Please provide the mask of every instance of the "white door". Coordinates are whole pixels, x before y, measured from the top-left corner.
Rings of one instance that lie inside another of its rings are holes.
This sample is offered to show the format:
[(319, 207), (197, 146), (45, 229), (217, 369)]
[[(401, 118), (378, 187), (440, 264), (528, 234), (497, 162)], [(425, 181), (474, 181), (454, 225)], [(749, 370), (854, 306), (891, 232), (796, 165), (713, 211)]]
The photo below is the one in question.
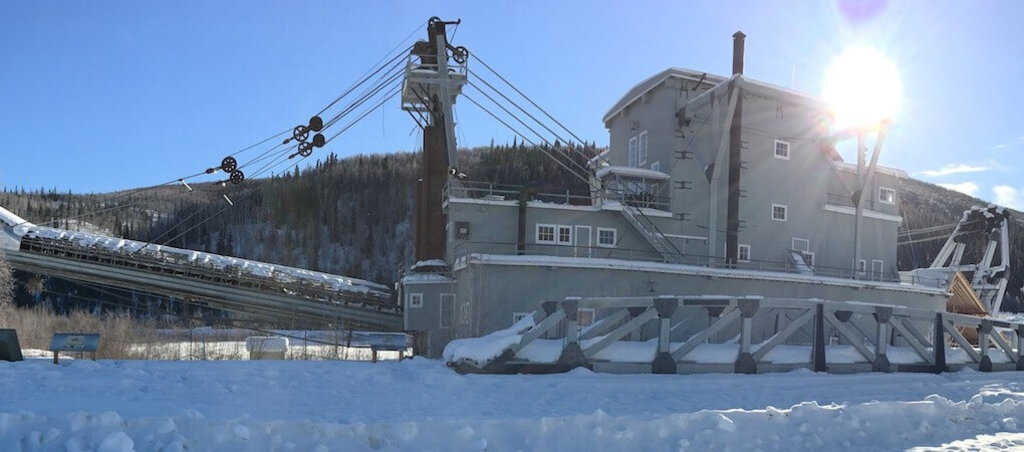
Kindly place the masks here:
[(577, 225), (575, 228), (575, 257), (592, 257), (592, 230), (591, 226), (583, 226)]

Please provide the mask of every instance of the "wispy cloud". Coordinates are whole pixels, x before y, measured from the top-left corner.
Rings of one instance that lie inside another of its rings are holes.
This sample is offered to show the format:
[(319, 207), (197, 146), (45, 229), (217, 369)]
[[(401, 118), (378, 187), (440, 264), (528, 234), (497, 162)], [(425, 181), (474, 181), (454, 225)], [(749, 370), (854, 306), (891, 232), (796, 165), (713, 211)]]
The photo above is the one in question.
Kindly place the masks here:
[(969, 181), (955, 184), (947, 183), (941, 183), (937, 185), (947, 189), (959, 192), (966, 194), (970, 196), (976, 196), (979, 189), (979, 185)]
[(1009, 185), (997, 185), (992, 187), (995, 198), (995, 202), (996, 204), (1015, 209), (1021, 209), (1021, 191)]
[(1008, 148), (1008, 147), (1017, 145), (1024, 144), (1024, 136), (1021, 136), (1014, 138), (1003, 143), (999, 143), (988, 148), (991, 150), (999, 150)]
[(991, 168), (987, 166), (974, 166), (963, 164), (948, 164), (937, 170), (926, 170), (921, 172), (921, 174), (932, 177), (946, 176), (954, 174), (971, 173), (987, 171)]

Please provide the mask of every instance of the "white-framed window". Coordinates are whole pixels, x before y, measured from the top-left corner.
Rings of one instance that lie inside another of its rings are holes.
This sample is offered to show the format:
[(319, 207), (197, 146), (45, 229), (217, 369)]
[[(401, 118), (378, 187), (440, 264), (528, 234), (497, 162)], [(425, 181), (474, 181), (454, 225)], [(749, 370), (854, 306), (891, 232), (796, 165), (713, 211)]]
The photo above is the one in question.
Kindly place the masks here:
[(737, 262), (750, 262), (751, 258), (751, 249), (750, 245), (746, 244), (738, 244)]
[(517, 323), (528, 316), (529, 316), (533, 313), (530, 312), (513, 312), (512, 315), (512, 323), (513, 325)]
[(787, 221), (788, 215), (788, 208), (786, 205), (776, 204), (772, 204), (771, 217), (773, 220), (780, 221)]
[(594, 323), (596, 314), (595, 309), (591, 308), (580, 308), (578, 312), (578, 319), (580, 327), (586, 327), (591, 325)]
[(573, 241), (572, 232), (573, 228), (570, 226), (559, 225), (557, 228), (557, 235), (556, 240), (557, 244), (564, 245), (572, 245)]
[(454, 307), (455, 295), (450, 293), (444, 293), (440, 295), (439, 312), (439, 328), (450, 328), (452, 323), (452, 318), (454, 314)]
[(423, 293), (409, 293), (407, 300), (407, 308), (421, 308), (423, 304)]
[(556, 237), (556, 226), (548, 224), (542, 224), (538, 223), (536, 226), (536, 243), (551, 244), (556, 243), (555, 239)]
[(864, 274), (866, 271), (866, 260), (864, 259), (860, 259), (859, 261), (858, 259), (857, 272), (860, 274)]
[(881, 203), (890, 204), (895, 204), (896, 198), (896, 192), (894, 189), (886, 187), (879, 187), (878, 199)]
[(660, 161), (654, 161), (656, 162), (652, 162), (650, 166), (650, 169), (656, 171), (660, 171)]
[(810, 253), (809, 240), (801, 238), (792, 237), (791, 248), (793, 250), (800, 251), (806, 253)]
[(637, 137), (633, 137), (629, 139), (628, 150), (628, 167), (637, 167)]
[(597, 245), (601, 247), (614, 247), (617, 243), (617, 230), (614, 228), (607, 228), (597, 227)]
[(774, 142), (774, 157), (779, 159), (790, 160), (790, 143), (786, 141), (776, 139)]
[(872, 259), (872, 277), (879, 279), (883, 276), (884, 268), (884, 264), (883, 260)]
[(815, 263), (815, 253), (811, 252), (804, 252), (805, 261), (808, 266), (813, 267), (814, 267)]
[(639, 133), (638, 140), (638, 165), (636, 166), (641, 166), (647, 163), (648, 157), (648, 136), (647, 131)]

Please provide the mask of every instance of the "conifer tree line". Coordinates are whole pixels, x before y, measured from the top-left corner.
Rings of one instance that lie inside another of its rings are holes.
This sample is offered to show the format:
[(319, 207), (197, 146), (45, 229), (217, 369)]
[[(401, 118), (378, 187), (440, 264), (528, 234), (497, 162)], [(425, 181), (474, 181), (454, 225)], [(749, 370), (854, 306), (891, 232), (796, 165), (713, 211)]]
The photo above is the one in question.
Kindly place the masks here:
[[(390, 285), (397, 279), (399, 270), (412, 264), (414, 244), (413, 218), (416, 184), (420, 169), (419, 153), (402, 152), (341, 158), (332, 153), (305, 168), (294, 167), (270, 178), (247, 180), (242, 185), (194, 184), (191, 192), (176, 184), (136, 193), (77, 194), (44, 189), (4, 188), (0, 195), (0, 205), (35, 223), (68, 229), (102, 233), (132, 239), (351, 276)], [(554, 153), (585, 167), (587, 158), (602, 150), (591, 144), (572, 148), (558, 143), (543, 150), (514, 141), (510, 144), (494, 144), (460, 151), (459, 169), (472, 181), (521, 186), (529, 184), (582, 196), (589, 194), (587, 184), (570, 176), (544, 152)], [(910, 179), (904, 181), (900, 196), (906, 230), (957, 222), (963, 210), (985, 202), (929, 184)], [(899, 246), (898, 268), (904, 270), (928, 265), (943, 244), (943, 240)], [(1024, 230), (1014, 221), (1011, 227), (1011, 294), (1017, 297), (1024, 273)], [(230, 198), (235, 205), (229, 207), (223, 196)]]

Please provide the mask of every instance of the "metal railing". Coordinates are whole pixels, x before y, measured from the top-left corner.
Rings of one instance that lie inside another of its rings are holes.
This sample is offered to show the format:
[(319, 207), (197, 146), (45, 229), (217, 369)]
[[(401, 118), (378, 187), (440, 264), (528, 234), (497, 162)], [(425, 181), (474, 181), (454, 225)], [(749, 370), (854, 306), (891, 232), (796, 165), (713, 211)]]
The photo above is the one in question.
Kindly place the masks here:
[[(819, 372), (941, 372), (971, 367), (982, 371), (1005, 370), (1024, 370), (1024, 323), (1005, 321), (877, 303), (828, 301), (813, 299), (768, 299), (758, 296), (736, 297), (708, 296), (664, 296), (656, 297), (588, 298), (569, 297), (559, 301), (546, 301), (532, 316), (532, 325), (518, 324), (521, 329), (510, 333), (519, 337), (499, 356), (482, 362), (466, 357), (456, 357), (448, 364), (461, 372), (513, 373), (518, 372), (563, 372), (578, 366), (600, 371), (627, 373), (681, 373), (714, 372), (756, 373), (786, 371), (803, 368)], [(581, 326), (579, 314), (585, 308), (602, 314), (593, 324)]]
[[(597, 198), (620, 202), (629, 206), (669, 211), (670, 199), (664, 196), (656, 196), (646, 193), (636, 193), (605, 188), (599, 191), (584, 195), (574, 194), (570, 189), (563, 192), (536, 192), (530, 194), (532, 200), (556, 204), (591, 206)], [(474, 181), (462, 181), (454, 180), (448, 182), (443, 191), (443, 199), (455, 198), (492, 200), (499, 201), (518, 201), (527, 187), (523, 186)]]

